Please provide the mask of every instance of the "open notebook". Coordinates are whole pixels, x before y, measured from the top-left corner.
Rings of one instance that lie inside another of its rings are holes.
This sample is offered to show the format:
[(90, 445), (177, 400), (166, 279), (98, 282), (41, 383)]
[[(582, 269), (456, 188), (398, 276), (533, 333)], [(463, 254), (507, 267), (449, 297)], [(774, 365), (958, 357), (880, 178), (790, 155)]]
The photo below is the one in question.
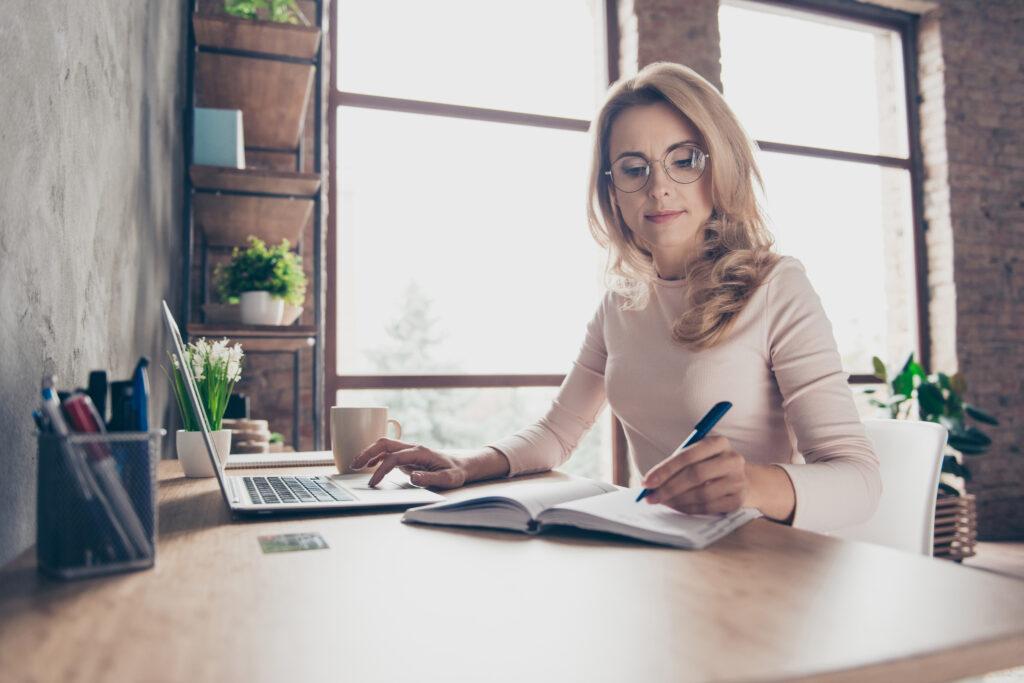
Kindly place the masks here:
[(537, 534), (552, 526), (561, 525), (622, 535), (653, 543), (688, 549), (703, 548), (762, 514), (757, 509), (743, 508), (727, 514), (709, 515), (686, 515), (662, 505), (635, 501), (640, 489), (621, 489), (613, 485), (584, 479), (573, 478), (515, 483), (489, 488), (487, 495), (453, 502), (438, 503), (412, 509), (403, 514), (403, 522), (446, 525), (497, 528)]
[(307, 452), (290, 452), (243, 454), (229, 454), (224, 469), (273, 467), (278, 466), (333, 466), (334, 462), (332, 451), (311, 451)]

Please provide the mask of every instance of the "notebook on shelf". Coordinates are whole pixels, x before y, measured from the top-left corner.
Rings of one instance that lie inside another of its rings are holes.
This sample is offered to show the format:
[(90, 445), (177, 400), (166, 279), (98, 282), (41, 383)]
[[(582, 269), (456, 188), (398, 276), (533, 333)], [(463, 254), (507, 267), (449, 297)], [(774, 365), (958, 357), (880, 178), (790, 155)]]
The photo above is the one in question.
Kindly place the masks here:
[(288, 452), (241, 454), (233, 454), (229, 455), (225, 464), (225, 469), (273, 467), (280, 466), (284, 467), (299, 466), (334, 466), (332, 451)]
[(641, 488), (623, 489), (610, 484), (575, 477), (568, 479), (527, 481), (488, 487), (484, 495), (452, 502), (437, 503), (409, 510), (403, 515), (403, 521), (409, 523), (495, 528), (536, 534), (556, 526), (566, 526), (621, 535), (652, 543), (687, 549), (702, 549), (762, 514), (754, 508), (742, 508), (733, 512), (714, 515), (686, 515), (663, 505), (634, 502)]

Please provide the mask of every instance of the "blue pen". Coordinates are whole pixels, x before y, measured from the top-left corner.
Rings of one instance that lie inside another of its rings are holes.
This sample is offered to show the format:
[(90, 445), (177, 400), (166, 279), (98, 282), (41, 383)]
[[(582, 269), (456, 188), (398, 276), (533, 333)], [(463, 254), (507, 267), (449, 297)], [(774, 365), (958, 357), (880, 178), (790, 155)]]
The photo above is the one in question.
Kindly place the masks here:
[[(687, 436), (681, 444), (669, 457), (673, 457), (689, 446), (700, 441), (710, 431), (732, 406), (732, 402), (724, 401), (714, 405), (695, 427), (693, 431)], [(652, 489), (644, 488), (634, 502), (638, 502), (651, 493)]]
[(131, 401), (135, 420), (134, 429), (138, 431), (149, 431), (148, 413), (149, 405), (150, 389), (147, 369), (149, 362), (148, 358), (141, 356), (132, 375), (132, 392)]

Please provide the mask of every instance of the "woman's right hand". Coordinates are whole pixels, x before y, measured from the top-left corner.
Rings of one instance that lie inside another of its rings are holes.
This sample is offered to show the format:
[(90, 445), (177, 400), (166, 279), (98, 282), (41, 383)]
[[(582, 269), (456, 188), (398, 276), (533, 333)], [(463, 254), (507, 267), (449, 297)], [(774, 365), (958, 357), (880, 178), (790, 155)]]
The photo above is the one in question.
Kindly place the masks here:
[(468, 473), (465, 461), (449, 452), (434, 450), (424, 446), (383, 437), (378, 439), (355, 458), (352, 463), (352, 470), (379, 465), (369, 481), (369, 486), (376, 486), (393, 469), (397, 467), (410, 476), (410, 481), (416, 485), (446, 489), (457, 488), (467, 483)]

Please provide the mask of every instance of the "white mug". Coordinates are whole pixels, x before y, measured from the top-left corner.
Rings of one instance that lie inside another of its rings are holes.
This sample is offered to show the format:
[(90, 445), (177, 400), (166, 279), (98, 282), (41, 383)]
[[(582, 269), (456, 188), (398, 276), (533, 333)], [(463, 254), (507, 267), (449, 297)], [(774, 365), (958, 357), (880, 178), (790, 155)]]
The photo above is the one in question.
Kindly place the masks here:
[(388, 425), (394, 425), (396, 433), (393, 439), (400, 439), (402, 432), (401, 424), (396, 419), (388, 419), (388, 407), (361, 407), (335, 406), (331, 409), (331, 437), (333, 456), (339, 473), (347, 474), (359, 471), (351, 469), (351, 464), (358, 455), (380, 437), (387, 436)]

